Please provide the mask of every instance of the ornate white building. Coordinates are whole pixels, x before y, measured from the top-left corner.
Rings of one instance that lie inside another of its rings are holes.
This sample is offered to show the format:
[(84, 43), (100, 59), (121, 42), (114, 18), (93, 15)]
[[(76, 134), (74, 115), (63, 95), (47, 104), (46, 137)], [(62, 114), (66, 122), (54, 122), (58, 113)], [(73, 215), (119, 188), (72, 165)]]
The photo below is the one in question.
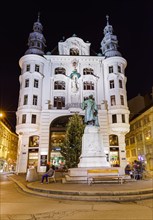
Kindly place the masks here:
[(19, 99), (18, 108), (16, 113), (17, 119), (16, 131), (19, 136), (18, 163), (17, 173), (26, 173), (28, 166), (34, 162), (37, 167), (37, 171), (41, 172), (45, 171), (47, 161), (51, 161), (58, 166), (62, 161), (60, 154), (60, 144), (64, 138), (65, 130), (65, 126), (70, 116), (76, 112), (83, 116), (84, 112), (81, 108), (81, 104), (86, 97), (93, 95), (99, 109), (98, 114), (99, 122), (104, 144), (104, 150), (111, 165), (124, 168), (126, 164), (125, 139), (125, 135), (129, 132), (129, 111), (127, 105), (126, 81), (125, 70), (127, 63), (118, 50), (118, 43), (117, 38), (113, 33), (113, 29), (109, 22), (107, 16), (107, 23), (104, 29), (104, 36), (101, 42), (101, 46), (102, 54), (94, 55), (90, 55), (90, 43), (83, 40), (75, 35), (58, 43), (58, 53), (54, 55), (50, 52), (44, 53), (46, 41), (42, 33), (43, 28), (39, 18), (33, 25), (33, 32), (29, 34), (28, 45), (29, 47), (19, 61), (21, 69), (21, 74), (19, 78), (20, 84)]

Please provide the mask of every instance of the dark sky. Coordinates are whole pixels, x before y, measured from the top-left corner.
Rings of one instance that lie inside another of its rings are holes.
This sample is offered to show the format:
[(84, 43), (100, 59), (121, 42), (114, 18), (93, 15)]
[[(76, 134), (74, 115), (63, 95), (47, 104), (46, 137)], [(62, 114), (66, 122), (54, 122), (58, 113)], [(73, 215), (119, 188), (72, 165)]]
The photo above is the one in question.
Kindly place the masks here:
[(108, 14), (110, 23), (113, 27), (115, 36), (117, 35), (119, 46), (119, 50), (124, 58), (127, 60), (127, 67), (125, 73), (127, 77), (127, 91), (128, 99), (131, 99), (139, 93), (143, 95), (148, 92), (150, 92), (153, 85), (153, 0), (120, 0), (90, 1), (63, 1), (38, 1), (32, 0), (30, 1), (19, 1), (17, 5), (14, 5), (15, 1), (5, 1), (1, 7), (0, 20), (0, 50), (1, 54), (0, 75), (0, 109), (5, 110), (9, 121), (14, 124), (15, 114), (17, 109), (19, 89), (19, 74), (20, 76), (19, 60), (24, 54), (27, 49), (27, 44), (30, 31), (32, 33), (33, 23), (37, 20), (38, 12), (40, 12), (40, 20), (44, 29), (43, 33), (46, 39), (47, 48), (45, 52), (52, 51), (63, 37), (67, 38), (71, 37), (74, 33), (85, 41), (89, 41), (91, 44), (91, 49), (97, 53), (101, 52), (100, 48), (100, 44), (103, 38), (103, 30), (106, 24), (106, 15)]

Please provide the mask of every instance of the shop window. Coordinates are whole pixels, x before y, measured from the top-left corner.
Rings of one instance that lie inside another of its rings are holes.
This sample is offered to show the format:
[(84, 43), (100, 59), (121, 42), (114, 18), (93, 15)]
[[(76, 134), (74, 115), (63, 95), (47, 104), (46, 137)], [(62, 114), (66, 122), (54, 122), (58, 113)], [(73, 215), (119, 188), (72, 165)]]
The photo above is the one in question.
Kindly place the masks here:
[(29, 149), (28, 158), (28, 168), (33, 167), (34, 166), (37, 170), (38, 162), (38, 149)]
[(29, 139), (29, 147), (39, 147), (39, 136), (35, 135), (34, 136), (30, 136)]
[(118, 136), (116, 135), (109, 135), (109, 145), (112, 146), (118, 146), (119, 145), (118, 142)]
[(119, 167), (120, 166), (119, 155), (119, 148), (113, 147), (111, 147), (110, 150), (110, 163), (112, 167)]

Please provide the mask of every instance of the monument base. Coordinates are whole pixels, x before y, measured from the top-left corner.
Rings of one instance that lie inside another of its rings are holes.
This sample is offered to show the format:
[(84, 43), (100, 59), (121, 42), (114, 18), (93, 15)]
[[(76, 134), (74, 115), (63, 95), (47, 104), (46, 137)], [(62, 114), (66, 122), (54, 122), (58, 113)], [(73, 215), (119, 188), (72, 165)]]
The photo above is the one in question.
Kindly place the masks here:
[(82, 140), (82, 153), (80, 157), (80, 162), (78, 165), (78, 167), (110, 167), (110, 163), (108, 162), (106, 158), (106, 154), (104, 152), (104, 148), (102, 140), (102, 137), (100, 132), (100, 128), (96, 126), (87, 125), (85, 128), (84, 134)]

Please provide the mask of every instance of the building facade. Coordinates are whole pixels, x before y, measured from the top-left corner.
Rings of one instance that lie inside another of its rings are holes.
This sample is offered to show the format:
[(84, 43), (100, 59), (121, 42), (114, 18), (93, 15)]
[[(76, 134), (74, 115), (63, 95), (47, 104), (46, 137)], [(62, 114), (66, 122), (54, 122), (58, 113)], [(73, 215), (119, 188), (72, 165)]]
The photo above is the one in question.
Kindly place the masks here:
[(80, 38), (75, 35), (65, 40), (58, 42), (58, 54), (53, 54), (49, 52), (44, 53), (46, 46), (46, 41), (43, 35), (43, 28), (39, 18), (33, 25), (33, 32), (29, 34), (28, 45), (28, 49), (19, 61), (21, 70), (21, 74), (19, 78), (20, 86), (18, 108), (16, 113), (17, 117), (16, 131), (19, 135), (18, 168), (18, 173), (25, 173), (29, 165), (35, 163), (38, 172), (45, 172), (47, 160), (58, 166), (63, 162), (60, 153), (60, 143), (64, 140), (65, 127), (69, 117), (75, 113), (84, 116), (84, 112), (81, 107), (82, 102), (92, 94), (98, 107), (98, 117), (104, 145), (104, 150), (111, 165), (124, 168), (126, 164), (125, 139), (125, 135), (129, 130), (129, 112), (127, 104), (127, 98), (126, 85), (127, 79), (125, 75), (125, 71), (127, 63), (118, 50), (118, 43), (116, 35), (113, 34), (113, 28), (109, 23), (108, 16), (106, 26), (104, 29), (104, 35), (101, 44), (102, 53), (95, 56), (90, 55), (91, 45), (89, 42), (85, 42)]
[(16, 169), (17, 158), (18, 140), (18, 135), (11, 130), (9, 126), (5, 123), (5, 120), (0, 120), (0, 172), (2, 172), (15, 171)]
[(152, 100), (150, 100), (150, 104), (146, 106), (145, 107), (144, 105), (145, 101), (145, 97), (141, 96), (141, 101), (143, 102), (139, 105), (144, 107), (140, 110), (142, 111), (136, 111), (137, 107), (135, 109), (135, 106), (137, 102), (133, 103), (133, 101), (138, 99), (139, 103), (140, 101), (140, 95), (138, 95), (138, 96), (132, 99), (132, 102), (129, 103), (134, 105), (131, 105), (129, 107), (131, 113), (130, 128), (130, 132), (126, 134), (126, 153), (127, 161), (131, 164), (135, 161), (133, 160), (138, 160), (144, 162), (148, 171), (153, 171), (153, 104)]

